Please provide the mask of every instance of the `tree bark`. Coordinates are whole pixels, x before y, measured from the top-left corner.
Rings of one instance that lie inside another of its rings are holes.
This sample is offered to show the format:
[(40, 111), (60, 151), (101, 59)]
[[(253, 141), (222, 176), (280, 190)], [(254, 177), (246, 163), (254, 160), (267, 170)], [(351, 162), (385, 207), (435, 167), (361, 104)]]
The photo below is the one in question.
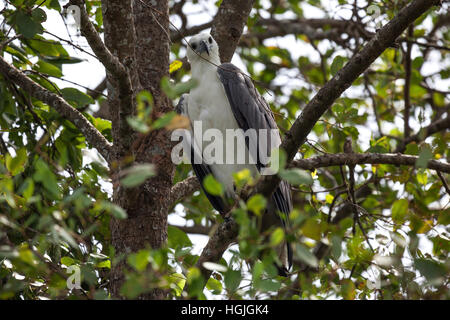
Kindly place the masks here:
[(249, 14), (252, 8), (254, 0), (224, 0), (221, 5), (212, 25), (211, 34), (218, 44), (221, 62), (230, 62), (241, 36)]
[[(114, 177), (120, 176), (120, 170), (126, 168), (128, 163), (154, 163), (158, 174), (137, 188), (126, 189), (121, 186), (117, 178), (113, 178), (114, 194), (114, 202), (128, 212), (128, 218), (123, 220), (111, 219), (111, 240), (115, 250), (116, 257), (146, 248), (161, 248), (167, 241), (167, 223), (168, 203), (164, 200), (171, 187), (174, 169), (170, 156), (171, 148), (170, 136), (166, 130), (155, 130), (146, 135), (135, 136), (126, 123), (126, 118), (135, 112), (134, 100), (131, 105), (120, 107), (118, 111), (111, 108), (114, 142), (117, 147), (116, 166), (119, 172), (114, 173)], [(169, 40), (166, 35), (168, 31), (168, 1), (157, 1), (154, 8), (150, 7), (151, 2), (131, 1), (111, 1), (102, 1), (105, 31), (105, 42), (108, 47), (128, 69), (133, 85), (134, 96), (143, 89), (148, 90), (153, 95), (154, 103), (152, 117), (156, 118), (171, 109), (169, 102), (160, 89), (159, 85), (162, 77), (168, 75), (169, 60)], [(120, 290), (125, 281), (126, 262), (122, 259), (112, 265), (110, 287), (113, 298), (122, 298)], [(117, 92), (118, 82), (108, 74), (108, 105), (119, 106), (121, 97)], [(164, 299), (165, 295), (162, 289), (154, 289), (138, 297), (141, 299)]]

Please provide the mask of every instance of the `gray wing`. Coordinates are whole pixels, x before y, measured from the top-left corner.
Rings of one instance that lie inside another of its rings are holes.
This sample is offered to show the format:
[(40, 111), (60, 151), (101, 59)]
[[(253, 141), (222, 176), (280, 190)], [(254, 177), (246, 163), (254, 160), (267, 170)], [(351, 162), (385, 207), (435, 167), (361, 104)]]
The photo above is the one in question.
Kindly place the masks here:
[[(212, 175), (212, 172), (209, 166), (202, 161), (202, 163), (198, 164), (194, 161), (197, 155), (197, 159), (202, 159), (200, 154), (195, 147), (195, 140), (185, 137), (186, 142), (190, 144), (191, 152), (191, 157), (190, 161), (192, 165), (195, 174), (200, 182), (201, 187), (203, 191), (214, 208), (221, 214), (225, 214), (227, 208), (224, 201), (221, 197), (215, 196), (207, 192), (204, 187), (203, 182), (207, 175)], [(178, 103), (175, 109), (177, 113), (188, 117), (187, 108), (188, 94), (183, 94)]]
[[(223, 85), (234, 115), (239, 125), (244, 131), (251, 128), (258, 130), (261, 129), (274, 129), (278, 130), (273, 114), (268, 104), (255, 88), (251, 80), (247, 77), (243, 75), (242, 71), (231, 63), (224, 63), (218, 69), (218, 75)], [(272, 195), (272, 201), (275, 205), (277, 210), (283, 213), (285, 217), (280, 217), (284, 227), (289, 221), (288, 216), (292, 208), (292, 198), (289, 184), (285, 181), (281, 181), (280, 184)], [(289, 267), (292, 265), (292, 250), (289, 244), (287, 244), (287, 256)], [(260, 152), (258, 149), (258, 155), (257, 166), (259, 170), (265, 165), (260, 162)], [(268, 138), (267, 145), (271, 146), (273, 142), (269, 140), (274, 138), (269, 133), (266, 138)], [(281, 141), (278, 133), (278, 140)], [(259, 147), (259, 140), (257, 145)]]

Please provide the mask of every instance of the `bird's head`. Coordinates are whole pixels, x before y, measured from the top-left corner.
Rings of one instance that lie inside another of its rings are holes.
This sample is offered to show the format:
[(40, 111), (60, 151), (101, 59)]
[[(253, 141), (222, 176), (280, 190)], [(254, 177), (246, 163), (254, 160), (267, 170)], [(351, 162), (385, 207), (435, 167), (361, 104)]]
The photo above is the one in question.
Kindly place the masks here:
[(189, 44), (187, 48), (187, 56), (190, 63), (194, 63), (198, 61), (202, 61), (206, 62), (205, 59), (212, 62), (216, 64), (220, 64), (219, 50), (218, 45), (214, 39), (210, 34), (205, 33), (201, 33), (194, 36), (189, 40)]

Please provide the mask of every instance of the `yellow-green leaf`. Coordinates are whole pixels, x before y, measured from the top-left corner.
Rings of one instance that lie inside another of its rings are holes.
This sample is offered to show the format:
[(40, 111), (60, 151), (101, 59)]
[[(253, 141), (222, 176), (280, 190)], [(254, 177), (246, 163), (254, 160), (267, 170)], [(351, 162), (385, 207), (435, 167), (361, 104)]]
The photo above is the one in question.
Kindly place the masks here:
[(176, 60), (172, 62), (169, 67), (169, 73), (171, 73), (181, 68), (183, 64), (181, 61), (177, 60)]

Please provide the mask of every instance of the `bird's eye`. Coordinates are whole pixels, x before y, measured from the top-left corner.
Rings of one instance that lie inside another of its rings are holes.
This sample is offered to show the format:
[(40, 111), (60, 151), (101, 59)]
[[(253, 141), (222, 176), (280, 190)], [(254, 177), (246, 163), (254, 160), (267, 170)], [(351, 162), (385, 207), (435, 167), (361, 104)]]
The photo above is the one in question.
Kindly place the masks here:
[(195, 50), (197, 48), (197, 44), (195, 43), (194, 43), (190, 46)]
[(208, 37), (210, 38), (208, 40), (211, 45), (212, 42), (212, 37)]

